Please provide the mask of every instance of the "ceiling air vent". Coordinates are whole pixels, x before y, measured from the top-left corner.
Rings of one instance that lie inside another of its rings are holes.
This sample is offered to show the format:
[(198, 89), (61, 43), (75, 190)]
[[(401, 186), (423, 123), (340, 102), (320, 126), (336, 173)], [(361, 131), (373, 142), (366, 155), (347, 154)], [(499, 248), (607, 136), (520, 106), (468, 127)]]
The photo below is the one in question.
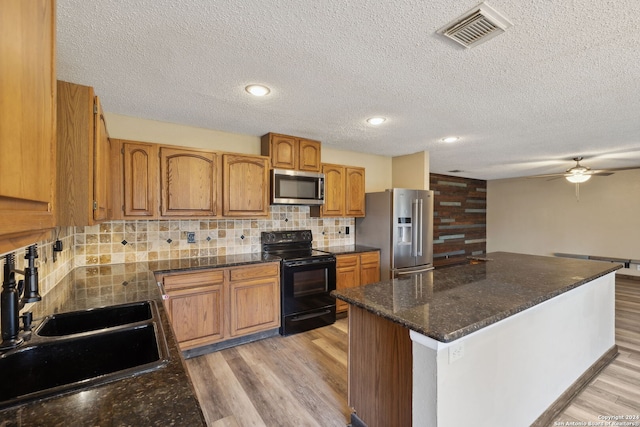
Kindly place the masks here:
[(513, 25), (509, 20), (486, 3), (482, 3), (440, 29), (437, 32), (468, 48), (473, 47), (490, 39), (500, 34)]

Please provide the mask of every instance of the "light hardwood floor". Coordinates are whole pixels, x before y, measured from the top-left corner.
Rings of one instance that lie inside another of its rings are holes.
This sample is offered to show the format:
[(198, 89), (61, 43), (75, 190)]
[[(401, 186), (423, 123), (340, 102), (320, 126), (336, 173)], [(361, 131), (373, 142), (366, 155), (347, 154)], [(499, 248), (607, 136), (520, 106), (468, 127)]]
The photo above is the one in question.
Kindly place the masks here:
[[(260, 426), (345, 426), (348, 422), (349, 411), (347, 405), (347, 319), (340, 319), (334, 325), (287, 337), (275, 337), (187, 360), (187, 365), (209, 427)], [(640, 281), (616, 279), (616, 340), (621, 354), (595, 378), (570, 404), (551, 426), (567, 421), (594, 422), (602, 421), (598, 416), (617, 415), (640, 415)]]

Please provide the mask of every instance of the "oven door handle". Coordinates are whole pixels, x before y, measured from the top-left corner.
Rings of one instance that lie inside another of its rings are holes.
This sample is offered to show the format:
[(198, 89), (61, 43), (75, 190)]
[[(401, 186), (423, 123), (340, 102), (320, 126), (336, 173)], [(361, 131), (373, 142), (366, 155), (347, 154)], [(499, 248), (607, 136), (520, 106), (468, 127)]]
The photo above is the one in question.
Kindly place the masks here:
[(295, 322), (317, 317), (323, 316), (331, 313), (331, 310), (327, 309), (328, 310), (323, 310), (322, 312), (312, 313), (302, 315), (291, 318), (291, 322)]

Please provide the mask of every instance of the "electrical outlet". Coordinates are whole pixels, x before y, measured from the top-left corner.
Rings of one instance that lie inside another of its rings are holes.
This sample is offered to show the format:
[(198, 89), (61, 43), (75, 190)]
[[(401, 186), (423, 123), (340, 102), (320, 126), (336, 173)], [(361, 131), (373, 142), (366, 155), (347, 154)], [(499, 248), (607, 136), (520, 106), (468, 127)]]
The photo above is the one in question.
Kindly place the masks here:
[(464, 356), (464, 343), (460, 342), (461, 343), (455, 343), (451, 346), (449, 348), (449, 362), (450, 364), (460, 359)]
[(195, 232), (187, 232), (187, 242), (190, 243), (196, 243), (195, 238)]
[(637, 270), (639, 270), (640, 272), (640, 264), (637, 264), (636, 266)]
[(351, 227), (347, 226), (345, 228), (345, 234), (348, 235), (350, 234), (350, 228)]

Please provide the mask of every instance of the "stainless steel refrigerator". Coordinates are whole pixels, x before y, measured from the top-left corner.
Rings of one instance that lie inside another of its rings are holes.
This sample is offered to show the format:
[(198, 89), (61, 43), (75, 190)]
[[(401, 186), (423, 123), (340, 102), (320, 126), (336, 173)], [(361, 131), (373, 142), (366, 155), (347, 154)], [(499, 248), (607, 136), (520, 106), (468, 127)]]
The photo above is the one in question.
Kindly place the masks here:
[(394, 188), (381, 192), (369, 193), (365, 194), (366, 206), (366, 217), (356, 219), (355, 242), (359, 244), (381, 248), (381, 279), (393, 278), (403, 274), (407, 274), (433, 269), (433, 191)]

